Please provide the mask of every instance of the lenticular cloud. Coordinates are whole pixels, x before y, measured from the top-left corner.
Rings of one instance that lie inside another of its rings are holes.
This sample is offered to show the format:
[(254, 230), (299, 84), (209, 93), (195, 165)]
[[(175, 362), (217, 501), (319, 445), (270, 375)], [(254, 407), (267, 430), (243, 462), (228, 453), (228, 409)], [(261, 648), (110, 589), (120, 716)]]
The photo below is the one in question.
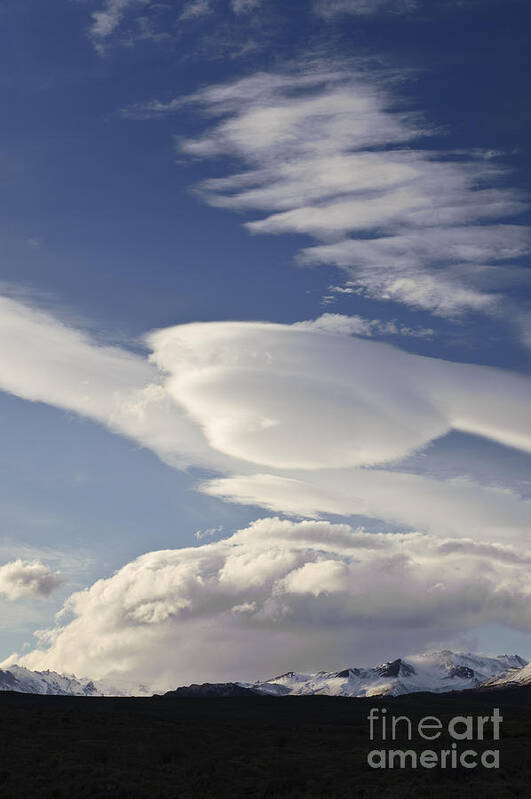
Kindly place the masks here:
[(315, 327), (249, 323), (208, 323), (171, 327), (148, 335), (151, 359), (116, 348), (100, 347), (89, 337), (12, 300), (4, 300), (0, 348), (0, 387), (19, 396), (76, 411), (144, 444), (175, 466), (200, 465), (223, 476), (208, 480), (201, 488), (212, 495), (297, 515), (358, 514), (396, 524), (400, 532), (385, 535), (321, 521), (294, 522), (266, 518), (224, 540), (185, 549), (148, 553), (68, 600), (62, 619), (70, 619), (41, 634), (36, 650), (5, 662), (92, 676), (148, 680), (159, 690), (189, 680), (270, 677), (273, 671), (292, 668), (313, 670), (337, 665), (322, 662), (322, 651), (332, 651), (340, 663), (353, 663), (361, 641), (366, 659), (387, 658), (386, 633), (399, 625), (408, 650), (490, 621), (529, 630), (529, 503), (506, 488), (397, 472), (397, 461), (452, 429), (466, 431), (530, 452), (531, 381), (505, 371), (416, 356), (389, 345)]
[(531, 452), (530, 380), (495, 369), (451, 363), (409, 354), (388, 345), (345, 336), (336, 336), (311, 330), (261, 323), (207, 323), (170, 328), (153, 334), (147, 339), (153, 350), (152, 359), (167, 376), (166, 389), (202, 429), (212, 449), (241, 460), (280, 469), (317, 469), (382, 464), (400, 459), (453, 428), (482, 435)]
[[(447, 420), (401, 363), (401, 354), (382, 346), (379, 352), (383, 369), (376, 375), (373, 369), (373, 350), (364, 346), (365, 342), (324, 336), (272, 325), (228, 325), (197, 325), (165, 331), (149, 337), (158, 366), (170, 373), (166, 388), (202, 428), (212, 448), (244, 460), (273, 467), (318, 469), (329, 466), (344, 466), (379, 463), (395, 459), (447, 431)], [(393, 384), (393, 393), (385, 389)]]
[(222, 498), (301, 515), (325, 513), (356, 514), (442, 535), (477, 536), (483, 540), (521, 540), (529, 526), (529, 504), (507, 486), (481, 486), (466, 476), (459, 481), (397, 473), (400, 460), (454, 429), (473, 434), (528, 452), (531, 448), (531, 380), (502, 370), (416, 356), (384, 343), (349, 336), (349, 324), (278, 325), (262, 323), (203, 323), (168, 328), (151, 333), (146, 339), (151, 358), (116, 347), (100, 346), (88, 336), (12, 299), (0, 300), (0, 388), (28, 400), (43, 402), (84, 415), (148, 447), (174, 468), (201, 467), (217, 478), (203, 486), (203, 490)]

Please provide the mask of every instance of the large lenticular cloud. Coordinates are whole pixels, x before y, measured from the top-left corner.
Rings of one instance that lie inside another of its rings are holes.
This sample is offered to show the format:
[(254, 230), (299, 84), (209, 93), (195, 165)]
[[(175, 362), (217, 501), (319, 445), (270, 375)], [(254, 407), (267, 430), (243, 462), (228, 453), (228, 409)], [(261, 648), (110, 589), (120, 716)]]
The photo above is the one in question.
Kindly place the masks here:
[(439, 535), (476, 536), (481, 540), (513, 542), (528, 540), (530, 504), (507, 486), (479, 484), (466, 474), (458, 481), (398, 472), (400, 460), (452, 430), (465, 431), (529, 452), (531, 423), (531, 381), (506, 371), (421, 357), (382, 343), (323, 331), (314, 325), (276, 325), (261, 323), (207, 323), (172, 327), (152, 333), (146, 340), (152, 351), (151, 360), (120, 348), (99, 346), (90, 337), (12, 299), (1, 300), (0, 388), (20, 397), (74, 411), (146, 446), (175, 468), (201, 467), (213, 473), (202, 489), (215, 496), (303, 516), (333, 513), (364, 516)]
[(153, 350), (152, 359), (169, 377), (165, 385), (171, 395), (201, 427), (212, 449), (258, 465), (284, 469), (320, 469), (380, 464), (395, 461), (453, 429), (475, 433), (531, 453), (531, 382), (526, 378), (491, 368), (452, 363), (405, 353), (387, 344), (282, 325), (258, 323), (208, 323), (174, 327), (153, 334), (147, 339)]

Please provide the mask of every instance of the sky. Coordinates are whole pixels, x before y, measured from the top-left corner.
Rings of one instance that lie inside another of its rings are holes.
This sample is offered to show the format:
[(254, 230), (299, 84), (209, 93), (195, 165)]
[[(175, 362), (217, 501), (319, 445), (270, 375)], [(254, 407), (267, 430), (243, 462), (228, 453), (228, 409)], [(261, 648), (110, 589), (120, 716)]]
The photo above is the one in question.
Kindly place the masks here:
[(0, 280), (0, 666), (21, 665), (166, 689), (197, 680), (262, 679), (277, 673), (369, 665), (423, 650), (446, 647), (487, 653), (516, 652), (530, 659), (531, 372), (529, 27), (531, 11), (526, 0), (272, 0), (4, 0), (0, 6), (0, 41), (5, 63), (0, 83), (6, 115), (1, 135), (3, 259)]

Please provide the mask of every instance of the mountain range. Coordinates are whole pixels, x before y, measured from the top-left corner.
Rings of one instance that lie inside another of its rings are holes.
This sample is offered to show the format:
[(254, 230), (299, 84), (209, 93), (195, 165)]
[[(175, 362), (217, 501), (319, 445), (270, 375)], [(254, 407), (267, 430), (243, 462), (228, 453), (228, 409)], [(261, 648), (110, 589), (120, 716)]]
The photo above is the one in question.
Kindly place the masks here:
[(485, 686), (494, 687), (507, 687), (516, 686), (531, 685), (531, 664), (527, 664), (526, 666), (520, 669), (512, 669), (502, 675), (497, 675), (488, 680), (484, 684)]
[(356, 697), (366, 697), (388, 695), (393, 696), (422, 691), (438, 693), (475, 688), (492, 679), (502, 680), (527, 666), (527, 662), (518, 655), (500, 655), (492, 657), (468, 653), (455, 653), (449, 650), (443, 650), (400, 658), (369, 668), (348, 668), (335, 672), (319, 672), (315, 674), (305, 674), (290, 672), (253, 686), (263, 693), (285, 694), (319, 694)]
[[(392, 696), (423, 691), (435, 693), (464, 690), (481, 686), (498, 687), (531, 684), (531, 665), (518, 655), (487, 656), (469, 653), (454, 653), (448, 649), (400, 658), (372, 667), (350, 667), (337, 671), (323, 671), (312, 674), (288, 672), (272, 678), (252, 683), (242, 682), (192, 684), (167, 692), (166, 696), (322, 695), (353, 697)], [(4, 671), (0, 670), (0, 690), (34, 694), (48, 694), (74, 696), (149, 696), (152, 692), (145, 686), (115, 686), (107, 682), (78, 678), (73, 675), (64, 675), (51, 671), (34, 671), (15, 665)]]
[(145, 686), (141, 685), (130, 686), (122, 684), (118, 687), (104, 680), (92, 680), (84, 678), (78, 678), (74, 675), (66, 675), (47, 670), (43, 671), (34, 671), (14, 664), (7, 670), (0, 670), (0, 691), (11, 691), (29, 694), (77, 696), (150, 696), (152, 692)]

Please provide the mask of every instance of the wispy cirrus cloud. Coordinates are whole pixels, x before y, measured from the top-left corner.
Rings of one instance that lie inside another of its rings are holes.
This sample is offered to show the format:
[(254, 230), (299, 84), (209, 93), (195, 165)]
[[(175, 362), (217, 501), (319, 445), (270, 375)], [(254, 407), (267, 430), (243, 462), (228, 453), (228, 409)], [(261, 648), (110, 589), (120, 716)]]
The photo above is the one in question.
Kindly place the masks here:
[(319, 15), (325, 18), (331, 18), (344, 15), (365, 16), (370, 16), (382, 13), (389, 12), (397, 14), (408, 14), (420, 8), (422, 4), (421, 0), (315, 0), (314, 5), (314, 11)]
[[(88, 32), (96, 50), (101, 54), (105, 53), (111, 43), (119, 43), (131, 46), (139, 41), (166, 42), (176, 36), (175, 21), (183, 23), (199, 20), (218, 14), (221, 21), (227, 24), (239, 18), (249, 17), (263, 6), (263, 0), (229, 0), (222, 2), (218, 0), (182, 0), (176, 10), (177, 14), (172, 13), (173, 6), (166, 3), (158, 3), (153, 0), (100, 0), (100, 8), (92, 13), (92, 20)], [(242, 40), (238, 46), (242, 53), (256, 46), (251, 40)], [(214, 47), (219, 38), (218, 34), (206, 35), (205, 44), (209, 40)], [(232, 31), (232, 39), (239, 38), (241, 33)]]
[(209, 15), (213, 11), (211, 0), (189, 0), (184, 6), (179, 18), (180, 21), (184, 21), (192, 19), (195, 19)]
[[(301, 251), (301, 262), (327, 264), (332, 263), (349, 269), (354, 263), (364, 291), (368, 295), (424, 307), (441, 316), (450, 316), (460, 309), (494, 312), (500, 299), (499, 295), (484, 289), (480, 293), (474, 286), (475, 282), (503, 285), (504, 263), (528, 254), (531, 250), (531, 229), (522, 225), (451, 225), (444, 227), (430, 227), (408, 230), (395, 235), (364, 239), (346, 239), (339, 242), (311, 247)], [(353, 280), (347, 287), (353, 291), (360, 281)], [(436, 272), (439, 267), (443, 270), (442, 276)], [(425, 265), (432, 265), (433, 271), (426, 269)]]
[(107, 39), (117, 30), (129, 10), (141, 6), (148, 6), (152, 0), (105, 0), (103, 6), (92, 14), (92, 23), (90, 27), (89, 32), (95, 46), (99, 51), (103, 50)]
[(504, 269), (509, 265), (517, 275), (519, 258), (531, 252), (531, 233), (527, 226), (514, 224), (514, 219), (527, 208), (527, 200), (507, 184), (507, 173), (496, 154), (488, 152), (444, 152), (427, 148), (431, 127), (416, 113), (406, 111), (391, 89), (384, 90), (377, 76), (331, 64), (313, 63), (286, 72), (260, 73), (231, 83), (212, 86), (188, 98), (152, 102), (124, 110), (130, 116), (150, 117), (172, 113), (187, 103), (197, 104), (217, 120), (202, 135), (178, 140), (179, 151), (195, 158), (231, 157), (240, 161), (243, 169), (231, 175), (204, 180), (195, 190), (207, 204), (226, 209), (264, 214), (243, 224), (254, 234), (298, 234), (318, 240), (318, 245), (301, 248), (300, 259), (304, 262), (338, 266), (347, 273), (347, 287), (373, 299), (393, 301), (449, 319), (469, 312), (496, 315), (503, 306)]
[(368, 319), (358, 315), (349, 316), (335, 313), (324, 313), (318, 319), (295, 323), (294, 328), (312, 330), (347, 335), (353, 335), (366, 337), (383, 336), (400, 336), (430, 339), (435, 336), (435, 331), (430, 328), (412, 328), (393, 321), (384, 321), (377, 319)]
[(245, 14), (250, 13), (256, 10), (264, 4), (264, 0), (231, 0), (231, 8), (235, 14)]
[(313, 12), (328, 20), (347, 16), (370, 17), (382, 15), (400, 15), (407, 16), (415, 12), (448, 9), (457, 10), (461, 7), (471, 7), (484, 5), (489, 1), (495, 2), (499, 0), (313, 0)]

